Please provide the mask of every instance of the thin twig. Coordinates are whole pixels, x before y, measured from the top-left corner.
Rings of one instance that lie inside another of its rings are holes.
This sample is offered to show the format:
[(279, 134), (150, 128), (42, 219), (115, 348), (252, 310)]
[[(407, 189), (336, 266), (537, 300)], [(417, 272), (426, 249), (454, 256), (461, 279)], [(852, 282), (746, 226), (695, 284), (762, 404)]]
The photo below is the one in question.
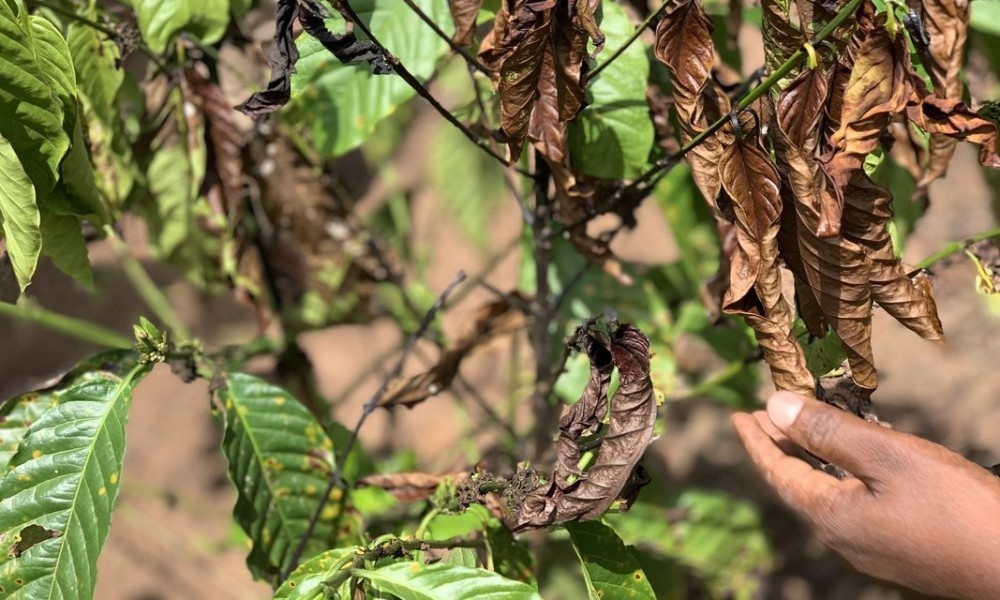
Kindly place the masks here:
[(463, 57), (469, 66), (485, 74), (490, 75), (490, 69), (472, 55), (465, 49), (455, 43), (451, 36), (449, 36), (417, 5), (411, 0), (403, 0), (406, 5), (437, 34), (440, 38), (444, 40), (454, 52)]
[(482, 150), (505, 166), (513, 169), (526, 176), (532, 176), (532, 174), (504, 158), (491, 147), (488, 142), (477, 135), (457, 118), (437, 100), (403, 64), (400, 59), (394, 56), (373, 34), (365, 23), (360, 18), (347, 0), (341, 0), (339, 6), (347, 18), (371, 40), (380, 50), (397, 75), (401, 77), (413, 90), (425, 100), (446, 120), (461, 131), (466, 137)]
[(584, 86), (588, 85), (596, 78), (598, 74), (606, 68), (624, 53), (631, 44), (634, 43), (646, 28), (650, 27), (654, 20), (659, 17), (674, 0), (665, 0), (658, 9), (653, 12), (639, 25), (625, 42), (618, 48), (614, 52), (607, 60), (600, 64), (587, 74)]
[(328, 501), (331, 492), (336, 488), (344, 485), (342, 472), (363, 425), (367, 419), (378, 407), (391, 383), (399, 377), (418, 340), (424, 336), (438, 313), (444, 306), (452, 292), (466, 279), (465, 272), (459, 272), (424, 316), (415, 332), (409, 337), (392, 369), (388, 372), (377, 389), (363, 406), (362, 412), (344, 447), (337, 449), (337, 460), (331, 472), (330, 479), (326, 490), (321, 496), (307, 526), (292, 555), (287, 569), (283, 576), (283, 581), (294, 571)]
[(994, 228), (994, 229), (971, 236), (963, 240), (950, 243), (940, 250), (922, 260), (913, 267), (914, 271), (926, 269), (947, 258), (964, 250), (969, 246), (977, 242), (992, 238), (996, 238), (1000, 239), (1000, 228)]

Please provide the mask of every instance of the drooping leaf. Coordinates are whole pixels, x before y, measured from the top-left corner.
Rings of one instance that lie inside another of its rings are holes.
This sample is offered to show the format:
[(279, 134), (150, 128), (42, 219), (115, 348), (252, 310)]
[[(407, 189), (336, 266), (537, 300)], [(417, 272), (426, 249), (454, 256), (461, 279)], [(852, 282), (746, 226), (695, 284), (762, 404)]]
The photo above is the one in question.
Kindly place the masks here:
[[(646, 167), (655, 134), (646, 99), (646, 90), (650, 66), (647, 54), (640, 44), (632, 44), (612, 63), (589, 82), (587, 104), (570, 124), (568, 135), (573, 167), (580, 173), (594, 177), (617, 180), (634, 178)], [(634, 29), (624, 9), (616, 3), (604, 3), (602, 7), (601, 29), (606, 38), (605, 45), (609, 48), (618, 48), (624, 44)]]
[(455, 26), (455, 34), (453, 38), (454, 42), (460, 46), (467, 47), (472, 43), (478, 15), (484, 0), (449, 0), (449, 5)]
[(383, 489), (402, 502), (414, 502), (426, 499), (431, 496), (442, 482), (449, 481), (455, 484), (460, 483), (468, 478), (469, 472), (459, 472), (437, 475), (420, 472), (401, 472), (399, 473), (377, 473), (365, 476), (358, 480), (357, 484), (362, 487), (373, 487)]
[(523, 315), (508, 300), (498, 300), (483, 305), (473, 319), (471, 328), (451, 346), (443, 351), (436, 365), (424, 373), (396, 382), (388, 388), (378, 406), (389, 408), (400, 405), (411, 407), (446, 390), (458, 374), (459, 368), (464, 358), (479, 346), (498, 336), (514, 331), (523, 324)]
[(205, 45), (215, 44), (222, 36), (229, 22), (229, 0), (177, 0), (165, 3), (155, 0), (127, 0), (135, 12), (143, 38), (151, 50), (156, 53), (164, 53), (168, 45), (176, 35), (182, 32), (193, 37)]
[[(319, 40), (309, 37), (298, 41), (299, 60), (291, 80), (292, 98), (287, 116), (294, 125), (307, 127), (312, 135), (312, 143), (322, 155), (332, 157), (339, 156), (357, 147), (371, 135), (377, 124), (396, 111), (399, 106), (414, 96), (414, 90), (399, 77), (375, 75), (367, 64), (346, 65), (327, 51)], [(397, 0), (366, 0), (351, 4), (355, 11), (393, 55), (401, 57), (408, 70), (422, 82), (433, 74), (438, 61), (449, 48), (406, 4)], [(415, 0), (416, 5), (445, 31), (450, 30), (447, 0)], [(344, 29), (343, 19), (335, 15), (325, 22), (330, 30)]]
[(567, 523), (565, 526), (571, 537), (574, 549), (580, 560), (588, 591), (590, 600), (627, 600), (656, 599), (655, 595), (648, 579), (638, 562), (612, 528), (599, 520), (582, 523)]
[(942, 135), (975, 143), (980, 146), (979, 160), (983, 166), (1000, 169), (1000, 155), (998, 155), (998, 132), (996, 124), (972, 111), (960, 100), (942, 99), (934, 95), (924, 95), (918, 100), (914, 97), (906, 108), (907, 117), (915, 124), (928, 133)]
[[(554, 476), (525, 497), (514, 523), (515, 530), (544, 527), (573, 520), (591, 520), (601, 516), (616, 500), (623, 500), (627, 506), (633, 500), (640, 487), (649, 481), (637, 464), (652, 438), (657, 414), (657, 404), (649, 373), (649, 340), (635, 326), (611, 322), (607, 331), (600, 331), (599, 326), (589, 323), (577, 329), (576, 346), (587, 350), (591, 361), (606, 361), (608, 355), (620, 374), (620, 386), (611, 400), (607, 430), (601, 440), (599, 454), (589, 469), (580, 474), (578, 442), (571, 440), (578, 432), (566, 422), (560, 422), (560, 437), (567, 437), (570, 444), (558, 444), (557, 473), (579, 473), (568, 485)], [(600, 399), (602, 392), (589, 389), (593, 385), (601, 385), (603, 379), (599, 376), (592, 380), (582, 394)], [(579, 417), (593, 421), (589, 411), (580, 411)], [(575, 412), (569, 406), (566, 412)]]
[[(605, 38), (597, 28), (593, 12), (594, 6), (590, 0), (573, 0), (560, 2), (536, 3), (529, 0), (515, 0), (509, 8), (507, 19), (497, 19), (490, 47), (483, 47), (503, 57), (499, 64), (499, 92), (501, 104), (501, 127), (506, 136), (512, 158), (518, 157), (525, 141), (529, 137), (546, 149), (562, 154), (565, 147), (565, 124), (578, 114), (585, 100), (581, 77), (585, 74), (588, 38), (600, 48)], [(560, 157), (549, 154), (549, 161), (561, 162)]]
[[(681, 141), (686, 144), (718, 117), (728, 111), (728, 98), (717, 90), (711, 80), (711, 70), (714, 63), (714, 48), (711, 37), (712, 27), (711, 22), (698, 0), (685, 0), (671, 5), (657, 26), (654, 53), (657, 59), (666, 64), (671, 74), (672, 90), (681, 130)], [(732, 132), (724, 128), (695, 147), (685, 157), (692, 168), (692, 175), (705, 200), (716, 214), (720, 211), (716, 200), (722, 188), (718, 170), (719, 158), (724, 147), (732, 142)]]
[(35, 270), (42, 245), (40, 213), (36, 202), (35, 189), (11, 145), (5, 137), (0, 136), (0, 221), (8, 255), (19, 285), (22, 291), (29, 285)]
[(528, 584), (508, 579), (490, 571), (440, 563), (428, 564), (406, 561), (396, 561), (374, 569), (359, 569), (354, 571), (354, 575), (366, 581), (376, 589), (393, 595), (403, 600), (469, 600), (486, 597), (501, 597), (507, 600), (541, 600), (538, 592)]
[(371, 62), (374, 73), (387, 74), (391, 69), (378, 49), (371, 41), (359, 41), (353, 33), (335, 34), (329, 30), (325, 21), (329, 15), (325, 7), (316, 0), (280, 0), (276, 10), (276, 27), (273, 42), (268, 60), (272, 70), (271, 78), (265, 91), (255, 93), (237, 109), (248, 115), (258, 116), (278, 110), (288, 102), (291, 96), (292, 75), (296, 70), (296, 63), (299, 57), (299, 49), (294, 39), (293, 28), (296, 19), (310, 37), (320, 44), (323, 49), (345, 64), (354, 64), (362, 62)]
[(29, 425), (0, 482), (0, 587), (5, 598), (90, 598), (93, 594), (98, 556), (108, 534), (112, 509), (119, 490), (125, 443), (125, 426), (134, 388), (150, 368), (136, 364), (136, 354), (126, 351), (101, 355), (101, 369), (68, 377), (56, 388), (43, 392), (56, 396), (54, 404)]
[(861, 168), (865, 156), (878, 146), (880, 133), (887, 128), (890, 118), (904, 109), (913, 89), (910, 74), (910, 60), (904, 36), (898, 35), (893, 39), (884, 27), (876, 27), (863, 42), (853, 64), (849, 80), (842, 93), (839, 127), (829, 138), (829, 144), (833, 150), (825, 161), (824, 171), (831, 183), (822, 189), (824, 211), (816, 232), (819, 237), (834, 237), (840, 233), (840, 215), (836, 212), (843, 207), (842, 191), (854, 172)]
[(782, 209), (779, 174), (769, 157), (755, 142), (753, 134), (744, 139), (738, 139), (723, 151), (719, 167), (723, 188), (732, 200), (737, 233), (737, 248), (732, 257), (728, 289), (725, 293), (722, 306), (726, 311), (743, 315), (754, 331), (778, 388), (808, 394), (815, 388), (801, 348), (791, 332), (793, 317), (792, 310), (782, 293), (782, 280), (779, 266), (777, 237)]
[[(218, 393), (225, 412), (225, 429), (222, 448), (229, 464), (229, 475), (239, 491), (233, 516), (254, 543), (246, 562), (255, 577), (274, 582), (288, 567), (293, 553), (306, 531), (321, 495), (327, 488), (333, 461), (333, 444), (320, 425), (304, 406), (286, 391), (250, 375), (235, 373), (225, 376), (226, 389)], [(330, 504), (320, 516), (301, 556), (304, 561), (330, 547), (339, 514), (336, 505)]]
[[(925, 0), (920, 2), (913, 1), (910, 7), (916, 10), (923, 30), (917, 37), (926, 36), (928, 43), (926, 49), (916, 42), (921, 60), (929, 63), (924, 65), (934, 86), (934, 94), (939, 97), (958, 101), (962, 100), (964, 87), (961, 75), (969, 24), (971, 3), (948, 0)], [(927, 171), (919, 183), (923, 187), (944, 175), (955, 149), (956, 141), (944, 135), (934, 134), (930, 138)]]
[(48, 21), (40, 17), (30, 17), (22, 2), (0, 2), (0, 54), (4, 57), (0, 65), (0, 135), (7, 140), (36, 189), (36, 195), (43, 197), (53, 188), (58, 178), (58, 166), (70, 145), (69, 132), (64, 126), (65, 109), (49, 77), (65, 76), (60, 73), (52, 72), (51, 65), (59, 62), (58, 47), (36, 39), (36, 28), (46, 28)]

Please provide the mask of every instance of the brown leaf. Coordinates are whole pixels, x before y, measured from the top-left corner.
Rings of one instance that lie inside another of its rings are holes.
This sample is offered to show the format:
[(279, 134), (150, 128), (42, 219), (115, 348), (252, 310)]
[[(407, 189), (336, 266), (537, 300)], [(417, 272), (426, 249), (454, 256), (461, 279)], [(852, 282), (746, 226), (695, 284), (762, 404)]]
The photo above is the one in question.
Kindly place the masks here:
[[(578, 344), (586, 349), (593, 365), (597, 367), (597, 375), (593, 376), (581, 400), (588, 402), (588, 408), (567, 407), (560, 425), (559, 463), (553, 479), (526, 495), (512, 528), (516, 531), (544, 527), (572, 520), (588, 520), (597, 518), (619, 499), (634, 499), (641, 477), (635, 477), (637, 464), (652, 438), (657, 410), (653, 387), (649, 375), (649, 340), (635, 327), (628, 324), (609, 323), (610, 336), (592, 330), (589, 323), (579, 329), (577, 335)], [(579, 436), (581, 424), (598, 422), (602, 409), (598, 406), (607, 389), (603, 376), (610, 354), (610, 363), (619, 369), (621, 384), (611, 403), (607, 432), (601, 440), (598, 456), (593, 466), (570, 483), (566, 483), (565, 474), (576, 472), (580, 449), (570, 437)], [(574, 423), (573, 418), (581, 418), (581, 423)], [(595, 344), (603, 349), (597, 352)]]
[(724, 188), (733, 203), (737, 231), (738, 247), (733, 256), (730, 274), (730, 286), (724, 297), (723, 308), (730, 313), (742, 314), (753, 329), (778, 388), (808, 394), (814, 390), (813, 378), (808, 369), (803, 351), (791, 332), (793, 317), (791, 308), (782, 294), (782, 280), (779, 266), (777, 237), (781, 207), (779, 174), (769, 157), (757, 144), (754, 136), (748, 136), (727, 147), (722, 154), (719, 167)]
[[(666, 11), (656, 28), (654, 55), (670, 69), (673, 84), (672, 91), (681, 131), (681, 141), (685, 144), (702, 131), (714, 120), (729, 111), (728, 98), (711, 83), (711, 72), (716, 57), (711, 37), (712, 29), (711, 22), (698, 0), (686, 0), (676, 3)], [(718, 165), (723, 146), (731, 142), (732, 132), (721, 130), (686, 154), (685, 158), (691, 166), (693, 179), (717, 217), (720, 209), (717, 200), (721, 187)]]
[(443, 481), (450, 480), (455, 484), (459, 484), (469, 479), (470, 473), (461, 471), (452, 473), (437, 475), (419, 472), (410, 472), (366, 475), (357, 481), (358, 487), (375, 487), (383, 489), (402, 502), (415, 502), (424, 500), (431, 496)]
[(790, 3), (782, 3), (777, 0), (762, 0), (761, 4), (762, 14), (762, 32), (766, 51), (765, 64), (770, 72), (787, 60), (789, 56), (799, 48), (805, 40), (799, 30), (791, 25), (788, 8)]
[[(512, 158), (518, 156), (530, 131), (544, 141), (546, 147), (558, 146), (561, 154), (565, 141), (565, 132), (559, 130), (582, 109), (584, 97), (582, 79), (585, 67), (587, 40), (592, 39), (600, 48), (604, 38), (597, 29), (590, 0), (505, 0), (511, 2), (505, 19), (498, 18), (492, 36), (485, 41), (480, 54), (486, 53), (486, 62), (499, 65), (499, 93), (501, 101), (501, 127), (507, 137)], [(502, 20), (503, 34), (497, 34)], [(546, 131), (550, 127), (556, 131)]]
[(944, 99), (934, 95), (927, 95), (917, 98), (915, 93), (906, 109), (907, 116), (915, 124), (928, 133), (942, 135), (975, 143), (980, 146), (979, 161), (984, 166), (1000, 169), (1000, 156), (997, 152), (998, 133), (996, 125), (991, 121), (980, 116), (959, 100)]
[[(910, 5), (917, 13), (929, 39), (929, 43), (925, 51), (919, 52), (934, 86), (934, 94), (938, 97), (958, 101), (962, 99), (964, 87), (961, 78), (961, 74), (970, 15), (970, 3), (966, 0), (912, 0)], [(936, 179), (944, 175), (955, 149), (956, 141), (943, 134), (932, 134), (929, 145), (929, 157), (926, 174), (918, 183), (924, 188)]]
[(892, 215), (890, 204), (892, 199), (889, 192), (872, 182), (863, 171), (857, 171), (844, 191), (845, 202), (842, 235), (863, 248), (872, 262), (870, 281), (872, 298), (891, 315), (903, 324), (926, 339), (937, 341), (943, 340), (943, 332), (928, 278), (920, 273), (911, 280), (895, 253), (888, 230), (888, 223)]
[[(911, 70), (905, 36), (899, 34), (893, 39), (883, 27), (876, 27), (864, 40), (854, 61), (850, 77), (841, 99), (840, 126), (828, 139), (831, 150), (824, 159), (824, 171), (829, 183), (821, 189), (823, 206), (840, 208), (843, 204), (842, 191), (854, 172), (860, 169), (865, 156), (877, 148), (882, 134), (894, 115), (904, 110), (912, 91)], [(827, 209), (817, 226), (816, 234), (822, 237), (834, 237), (840, 232), (839, 211)]]
[(484, 0), (449, 0), (449, 6), (455, 25), (455, 33), (452, 40), (458, 45), (462, 47), (468, 47), (472, 43), (475, 30), (477, 17)]
[[(425, 372), (398, 382), (389, 388), (379, 403), (381, 407), (390, 408), (401, 405), (410, 408), (449, 388), (457, 374), (462, 361), (476, 348), (499, 336), (512, 332), (523, 324), (523, 314), (508, 300), (502, 299), (487, 303), (479, 309), (468, 332), (459, 338), (454, 345), (442, 352), (437, 364)], [(511, 297), (524, 300), (516, 291)]]

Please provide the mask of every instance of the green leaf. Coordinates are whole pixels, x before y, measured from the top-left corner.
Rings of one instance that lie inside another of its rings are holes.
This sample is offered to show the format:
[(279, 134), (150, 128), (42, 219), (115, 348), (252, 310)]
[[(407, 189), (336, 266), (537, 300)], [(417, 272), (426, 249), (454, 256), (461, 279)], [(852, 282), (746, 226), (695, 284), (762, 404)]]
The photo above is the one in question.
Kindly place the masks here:
[(0, 578), (0, 594), (12, 599), (57, 598), (90, 598), (93, 593), (98, 555), (108, 535), (111, 513), (119, 488), (125, 442), (125, 427), (134, 387), (149, 370), (136, 364), (133, 352), (102, 355), (107, 359), (117, 356), (117, 362), (102, 364), (102, 371), (68, 380), (62, 389), (48, 392), (58, 395), (57, 402), (29, 426), (0, 483)]
[[(368, 64), (343, 65), (316, 40), (308, 36), (301, 36), (297, 43), (300, 55), (292, 81), (292, 101), (286, 116), (295, 123), (308, 128), (315, 148), (325, 156), (339, 156), (355, 148), (365, 141), (379, 123), (415, 94), (412, 88), (396, 75), (373, 75)], [(448, 47), (405, 3), (398, 0), (359, 0), (351, 3), (354, 10), (392, 54), (401, 58), (409, 71), (422, 82), (430, 77)], [(415, 4), (450, 35), (454, 31), (447, 0), (415, 0)], [(331, 31), (343, 31), (345, 26), (339, 14), (325, 21)]]
[[(569, 143), (572, 162), (582, 172), (591, 176), (609, 179), (633, 178), (640, 174), (647, 162), (654, 140), (654, 130), (646, 97), (646, 88), (649, 75), (649, 59), (642, 44), (632, 44), (589, 84), (589, 104), (569, 126)], [(606, 60), (614, 50), (620, 47), (632, 33), (634, 28), (623, 8), (616, 3), (606, 2), (602, 4), (603, 16), (600, 27), (606, 38), (605, 48), (598, 60)]]
[[(117, 66), (117, 62), (120, 58), (120, 53), (116, 44), (89, 26), (74, 23), (68, 29), (67, 40), (79, 84), (79, 92), (88, 102), (95, 116), (105, 125), (115, 122), (117, 118), (117, 109), (115, 100), (124, 80), (125, 71)], [(89, 11), (86, 17), (96, 18), (96, 11)]]
[[(226, 389), (219, 394), (225, 410), (225, 431), (222, 448), (229, 464), (229, 475), (239, 491), (233, 515), (254, 543), (246, 562), (254, 576), (274, 582), (288, 567), (294, 551), (305, 532), (321, 496), (327, 489), (333, 457), (333, 444), (314, 417), (288, 392), (250, 375), (235, 372), (225, 377)], [(305, 560), (327, 549), (334, 537), (339, 506), (335, 501), (328, 504), (317, 523), (301, 557)]]
[[(323, 591), (323, 583), (336, 574), (335, 567), (342, 558), (355, 552), (356, 547), (332, 549), (313, 557), (296, 568), (286, 581), (279, 587), (272, 600), (316, 600)], [(343, 600), (350, 598), (349, 587), (349, 582), (345, 582), (339, 591)]]
[(77, 280), (89, 290), (94, 291), (93, 273), (89, 262), (86, 242), (82, 233), (80, 218), (70, 215), (62, 215), (51, 212), (44, 212), (41, 217), (41, 229), (43, 241), (42, 250), (42, 255), (49, 257), (52, 261), (61, 271)]
[(973, 29), (985, 33), (1000, 36), (1000, 3), (989, 1), (971, 2), (971, 12), (969, 25)]
[(541, 600), (537, 591), (528, 584), (508, 579), (490, 571), (438, 563), (430, 565), (407, 561), (401, 561), (388, 564), (373, 570), (358, 569), (353, 573), (358, 577), (369, 581), (375, 589), (395, 595), (402, 600), (470, 600), (488, 596), (509, 600)]
[(486, 535), (495, 571), (508, 578), (524, 582), (537, 589), (537, 584), (534, 574), (534, 563), (532, 555), (524, 545), (516, 540), (507, 528), (500, 521), (496, 519), (487, 526)]
[(7, 252), (22, 292), (29, 284), (35, 271), (42, 244), (40, 216), (32, 183), (7, 139), (0, 135), (0, 224), (6, 244)]
[(581, 562), (589, 594), (591, 600), (640, 599), (646, 598), (655, 600), (655, 595), (645, 574), (639, 564), (612, 528), (599, 521), (567, 523), (565, 526), (571, 537), (574, 548)]
[(221, 39), (229, 22), (229, 0), (173, 0), (166, 2), (159, 0), (127, 0), (135, 12), (143, 38), (151, 50), (156, 53), (163, 53), (176, 34), (183, 32), (193, 37), (205, 45), (211, 45)]
[[(3, 0), (0, 4), (0, 79), (0, 135), (7, 139), (34, 185), (39, 196), (44, 196), (53, 188), (58, 178), (58, 167), (70, 144), (69, 136), (64, 126), (65, 109), (57, 94), (60, 87), (49, 78), (54, 76), (64, 83), (65, 73), (50, 72), (52, 65), (60, 63), (60, 51), (47, 34), (52, 33), (46, 20), (39, 17), (30, 17), (21, 1)], [(36, 40), (36, 33), (42, 33), (44, 39)]]

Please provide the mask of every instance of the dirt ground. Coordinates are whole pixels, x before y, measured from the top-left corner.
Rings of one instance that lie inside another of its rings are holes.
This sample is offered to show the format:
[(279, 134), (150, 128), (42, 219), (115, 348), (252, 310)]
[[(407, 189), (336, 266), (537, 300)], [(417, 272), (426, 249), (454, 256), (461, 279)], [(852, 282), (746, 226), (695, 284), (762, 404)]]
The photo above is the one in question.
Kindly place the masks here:
[[(243, 563), (247, 544), (230, 520), (234, 497), (219, 448), (220, 430), (210, 418), (206, 383), (183, 384), (161, 365), (140, 385), (131, 413), (123, 484), (107, 545), (100, 559), (96, 597), (102, 600), (249, 599), (270, 597), (269, 587), (253, 582)], [(961, 259), (938, 270), (935, 290), (948, 342), (938, 345), (924, 342), (880, 312), (876, 318), (874, 342), (882, 383), (876, 398), (879, 413), (896, 427), (941, 443), (985, 465), (1000, 462), (1000, 318), (974, 290), (974, 269)], [(783, 508), (752, 469), (729, 424), (728, 408), (696, 398), (670, 408), (666, 432), (648, 451), (653, 473), (675, 487), (691, 485), (722, 490), (756, 501), (762, 508), (778, 561), (760, 597), (789, 599), (868, 600), (913, 597), (860, 576), (827, 551)], [(474, 463), (489, 440), (465, 415), (480, 418), (480, 407), (456, 410), (457, 399), (443, 395), (412, 410), (375, 414), (362, 431), (362, 445), (373, 453), (390, 446), (413, 450), (423, 471), (450, 471)], [(383, 356), (400, 342), (392, 324), (378, 321), (370, 326), (346, 326), (308, 334), (302, 342), (316, 369), (320, 392), (335, 403), (336, 418), (351, 426), (386, 368)], [(986, 229), (992, 222), (989, 193), (971, 148), (962, 145), (947, 178), (932, 187), (933, 205), (908, 244), (907, 258), (915, 262), (949, 242)], [(119, 273), (107, 249), (98, 243), (91, 250), (102, 295), (90, 295), (44, 268), (30, 290), (46, 307), (127, 332), (144, 308)], [(97, 349), (29, 325), (0, 320), (0, 399), (39, 386)], [(204, 296), (169, 269), (150, 266), (152, 274), (193, 329), (213, 345), (243, 342), (255, 334), (254, 318), (246, 308), (226, 298)], [(484, 258), (451, 226), (432, 194), (417, 194), (414, 221), (417, 243), (430, 251), (430, 286), (441, 290), (460, 268), (474, 274), (483, 268)], [(506, 407), (511, 374), (509, 347), (489, 346), (463, 366), (462, 374), (498, 412)], [(655, 220), (622, 243), (668, 256), (674, 247), (668, 231)], [(493, 221), (490, 235), (496, 247), (517, 237), (517, 217), (513, 202)], [(488, 280), (499, 289), (511, 289), (516, 283), (518, 258), (515, 252), (494, 269)], [(447, 312), (446, 327), (458, 327), (486, 294), (479, 290)], [(404, 162), (421, 160), (419, 135), (398, 151)], [(530, 417), (522, 403), (517, 426), (527, 430)], [(400, 165), (400, 173), (420, 168), (419, 164)], [(129, 229), (129, 240), (141, 240), (141, 232)]]

